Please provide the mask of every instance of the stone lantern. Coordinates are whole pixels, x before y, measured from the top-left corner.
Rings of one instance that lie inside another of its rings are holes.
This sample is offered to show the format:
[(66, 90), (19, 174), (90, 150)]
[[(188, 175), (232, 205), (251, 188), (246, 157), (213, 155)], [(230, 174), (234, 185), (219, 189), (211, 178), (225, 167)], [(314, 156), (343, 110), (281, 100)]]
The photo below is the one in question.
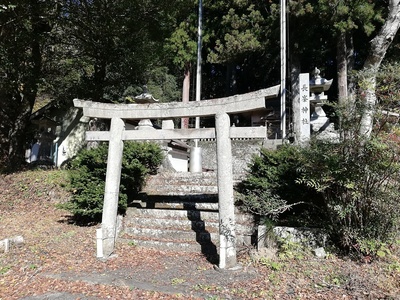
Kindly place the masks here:
[[(143, 93), (139, 95), (134, 97), (134, 101), (139, 104), (143, 104), (156, 103), (160, 101), (156, 99), (148, 92), (147, 85), (143, 86)], [(150, 119), (143, 119), (141, 120), (140, 120), (138, 125), (136, 129), (139, 130), (150, 129), (154, 129), (153, 125)]]
[(330, 88), (333, 80), (327, 80), (321, 77), (319, 69), (315, 68), (314, 73), (314, 77), (310, 80), (310, 73), (302, 73), (299, 75), (299, 79), (297, 99), (293, 103), (293, 127), (295, 138), (295, 142), (300, 145), (307, 144), (310, 139), (311, 133), (319, 133), (326, 130), (329, 126), (329, 131), (334, 131), (322, 107), (327, 97), (324, 93), (326, 91)]
[(314, 73), (314, 77), (310, 81), (310, 102), (312, 114), (310, 119), (311, 129), (312, 132), (318, 132), (327, 128), (330, 124), (329, 119), (323, 109), (322, 106), (327, 98), (327, 96), (323, 93), (329, 89), (332, 83), (333, 79), (329, 80), (325, 79), (320, 76), (320, 70), (317, 68), (315, 68)]

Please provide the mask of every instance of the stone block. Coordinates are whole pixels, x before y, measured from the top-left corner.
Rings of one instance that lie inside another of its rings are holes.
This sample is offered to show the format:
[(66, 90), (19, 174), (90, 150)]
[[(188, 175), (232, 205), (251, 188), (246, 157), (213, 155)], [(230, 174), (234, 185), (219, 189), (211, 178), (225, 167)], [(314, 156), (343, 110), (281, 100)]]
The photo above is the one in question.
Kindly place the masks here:
[(7, 238), (0, 241), (0, 250), (4, 251), (5, 252), (9, 252), (12, 247), (21, 246), (24, 242), (24, 240), (22, 236), (16, 236), (8, 238)]
[[(316, 228), (298, 227), (299, 228), (291, 227), (277, 226), (272, 229), (273, 236), (274, 236), (278, 239), (284, 239), (291, 242), (299, 243), (312, 249), (325, 246), (327, 241), (327, 235), (320, 229)], [(276, 242), (267, 231), (266, 226), (260, 225), (258, 228), (258, 241), (257, 245), (259, 249), (266, 247), (274, 247)]]

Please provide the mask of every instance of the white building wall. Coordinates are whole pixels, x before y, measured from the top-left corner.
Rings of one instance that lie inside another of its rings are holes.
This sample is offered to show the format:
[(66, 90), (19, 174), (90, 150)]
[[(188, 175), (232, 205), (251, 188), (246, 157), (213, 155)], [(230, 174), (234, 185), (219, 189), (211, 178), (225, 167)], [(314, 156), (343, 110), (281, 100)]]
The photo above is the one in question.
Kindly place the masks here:
[(86, 144), (85, 139), (85, 132), (87, 131), (88, 125), (90, 118), (87, 117), (83, 117), (79, 109), (72, 107), (64, 114), (64, 118), (60, 115), (58, 120), (61, 125), (59, 132), (59, 136), (55, 142), (57, 151), (56, 152), (57, 155), (55, 159), (55, 163), (57, 167), (60, 167), (65, 161), (74, 157), (82, 147)]

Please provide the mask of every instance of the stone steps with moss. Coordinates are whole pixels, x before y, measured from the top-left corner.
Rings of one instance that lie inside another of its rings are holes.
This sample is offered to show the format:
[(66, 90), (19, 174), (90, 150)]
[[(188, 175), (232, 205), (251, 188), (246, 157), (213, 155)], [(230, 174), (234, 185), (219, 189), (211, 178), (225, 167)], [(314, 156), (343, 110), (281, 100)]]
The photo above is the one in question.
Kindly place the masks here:
[[(164, 249), (174, 249), (178, 251), (186, 251), (199, 252), (209, 255), (216, 255), (219, 248), (219, 222), (217, 186), (215, 173), (211, 172), (203, 173), (174, 173), (158, 174), (149, 178), (145, 187), (141, 193), (139, 199), (135, 200), (127, 210), (123, 223), (120, 239), (126, 242), (131, 242), (140, 246)], [(238, 248), (250, 247), (253, 241), (255, 233), (253, 216), (235, 210), (236, 236)]]

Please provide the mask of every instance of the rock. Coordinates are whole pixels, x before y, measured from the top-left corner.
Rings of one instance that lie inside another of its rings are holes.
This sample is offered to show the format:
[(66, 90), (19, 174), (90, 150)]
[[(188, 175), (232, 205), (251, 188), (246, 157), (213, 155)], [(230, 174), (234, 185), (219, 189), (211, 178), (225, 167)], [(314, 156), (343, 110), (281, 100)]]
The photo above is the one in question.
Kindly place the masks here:
[(326, 257), (326, 253), (323, 247), (319, 247), (319, 248), (314, 249), (314, 253), (316, 257), (320, 258), (324, 258)]
[(277, 250), (276, 248), (271, 248), (263, 247), (265, 248), (260, 248), (257, 250), (253, 249), (250, 253), (250, 255), (252, 259), (257, 261), (262, 258), (271, 259), (271, 260), (276, 258)]
[(298, 227), (290, 227), (278, 226), (273, 228), (274, 234), (280, 238), (291, 242), (298, 243), (308, 247), (314, 248), (325, 245), (327, 240), (327, 235), (321, 230), (316, 228)]
[(3, 250), (4, 252), (8, 252), (12, 246), (21, 246), (24, 242), (24, 240), (22, 236), (15, 236), (13, 237), (7, 238), (3, 240), (0, 241), (0, 250)]

